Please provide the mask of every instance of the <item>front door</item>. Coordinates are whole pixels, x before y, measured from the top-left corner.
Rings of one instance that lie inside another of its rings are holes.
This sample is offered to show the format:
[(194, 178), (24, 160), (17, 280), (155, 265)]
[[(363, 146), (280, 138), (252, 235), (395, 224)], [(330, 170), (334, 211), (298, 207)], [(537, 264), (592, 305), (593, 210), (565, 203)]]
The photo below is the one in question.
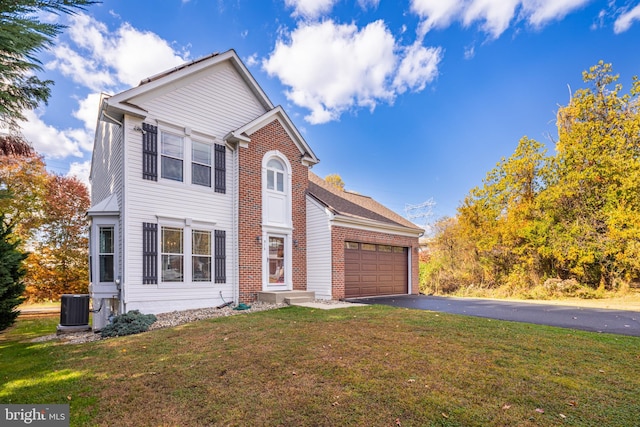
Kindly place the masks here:
[(275, 289), (284, 288), (289, 280), (286, 276), (287, 272), (285, 250), (285, 237), (269, 235), (268, 238), (268, 250), (267, 259), (268, 287)]

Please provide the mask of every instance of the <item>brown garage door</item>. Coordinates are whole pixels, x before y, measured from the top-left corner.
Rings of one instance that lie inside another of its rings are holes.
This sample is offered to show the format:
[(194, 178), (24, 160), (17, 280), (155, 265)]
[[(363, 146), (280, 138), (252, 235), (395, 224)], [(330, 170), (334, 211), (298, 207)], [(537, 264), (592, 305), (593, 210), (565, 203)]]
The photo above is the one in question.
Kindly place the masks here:
[(406, 294), (408, 281), (408, 253), (407, 248), (395, 246), (352, 242), (345, 242), (345, 298), (383, 295)]

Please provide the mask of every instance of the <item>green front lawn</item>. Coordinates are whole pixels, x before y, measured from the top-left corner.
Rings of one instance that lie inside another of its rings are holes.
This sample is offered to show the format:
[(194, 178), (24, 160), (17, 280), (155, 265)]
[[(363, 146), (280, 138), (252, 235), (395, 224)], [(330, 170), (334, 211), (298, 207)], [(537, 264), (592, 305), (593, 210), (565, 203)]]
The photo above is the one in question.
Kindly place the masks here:
[(63, 345), (54, 342), (32, 343), (27, 339), (54, 332), (58, 317), (19, 320), (14, 328), (0, 335), (0, 403), (70, 403), (72, 425), (145, 426), (239, 425), (384, 426), (634, 426), (640, 421), (640, 338), (610, 335), (380, 306), (370, 306), (324, 311), (298, 307), (213, 319), (143, 334), (78, 345)]

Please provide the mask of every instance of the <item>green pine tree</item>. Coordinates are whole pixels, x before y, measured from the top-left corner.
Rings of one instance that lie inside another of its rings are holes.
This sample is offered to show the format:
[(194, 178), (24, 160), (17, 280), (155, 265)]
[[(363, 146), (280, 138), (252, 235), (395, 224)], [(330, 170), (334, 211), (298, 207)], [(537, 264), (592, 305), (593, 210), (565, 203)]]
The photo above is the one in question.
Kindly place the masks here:
[(19, 242), (12, 234), (12, 225), (8, 224), (3, 213), (0, 217), (0, 331), (5, 329), (13, 324), (20, 312), (14, 309), (23, 301), (22, 295), (24, 291), (24, 286), (22, 279), (25, 273), (22, 264), (27, 255), (18, 249)]

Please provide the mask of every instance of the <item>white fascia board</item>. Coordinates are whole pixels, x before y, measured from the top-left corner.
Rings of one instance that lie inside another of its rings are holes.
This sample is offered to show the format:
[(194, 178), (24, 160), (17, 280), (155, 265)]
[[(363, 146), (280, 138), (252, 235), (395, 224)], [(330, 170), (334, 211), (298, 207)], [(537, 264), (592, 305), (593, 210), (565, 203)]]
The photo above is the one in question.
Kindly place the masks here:
[(322, 209), (327, 216), (330, 222), (333, 220), (335, 216), (331, 209), (319, 201), (314, 197), (312, 195), (306, 194), (306, 199), (315, 205), (319, 208)]
[(418, 238), (423, 232), (423, 230), (409, 228), (398, 225), (386, 223), (368, 219), (350, 217), (337, 214), (332, 218), (332, 225), (341, 226), (348, 228), (377, 232), (386, 233), (409, 237), (414, 237)]
[(225, 139), (231, 135), (238, 139), (250, 142), (250, 135), (268, 124), (274, 120), (278, 120), (281, 124), (289, 136), (294, 142), (301, 153), (305, 156), (303, 160), (309, 165), (313, 165), (319, 162), (319, 161), (308, 144), (299, 132), (282, 107), (278, 106), (253, 120), (237, 130), (230, 133)]
[(198, 60), (192, 61), (191, 65), (187, 63), (174, 68), (175, 71), (169, 70), (144, 80), (139, 86), (132, 88), (111, 97), (108, 103), (112, 108), (120, 110), (139, 117), (146, 117), (147, 112), (132, 105), (127, 103), (130, 99), (140, 96), (164, 86), (173, 84), (189, 76), (221, 63), (225, 61), (229, 61), (239, 73), (250, 89), (256, 96), (265, 109), (272, 109), (273, 105), (262, 89), (244, 65), (233, 49), (229, 51), (216, 55), (204, 60)]

